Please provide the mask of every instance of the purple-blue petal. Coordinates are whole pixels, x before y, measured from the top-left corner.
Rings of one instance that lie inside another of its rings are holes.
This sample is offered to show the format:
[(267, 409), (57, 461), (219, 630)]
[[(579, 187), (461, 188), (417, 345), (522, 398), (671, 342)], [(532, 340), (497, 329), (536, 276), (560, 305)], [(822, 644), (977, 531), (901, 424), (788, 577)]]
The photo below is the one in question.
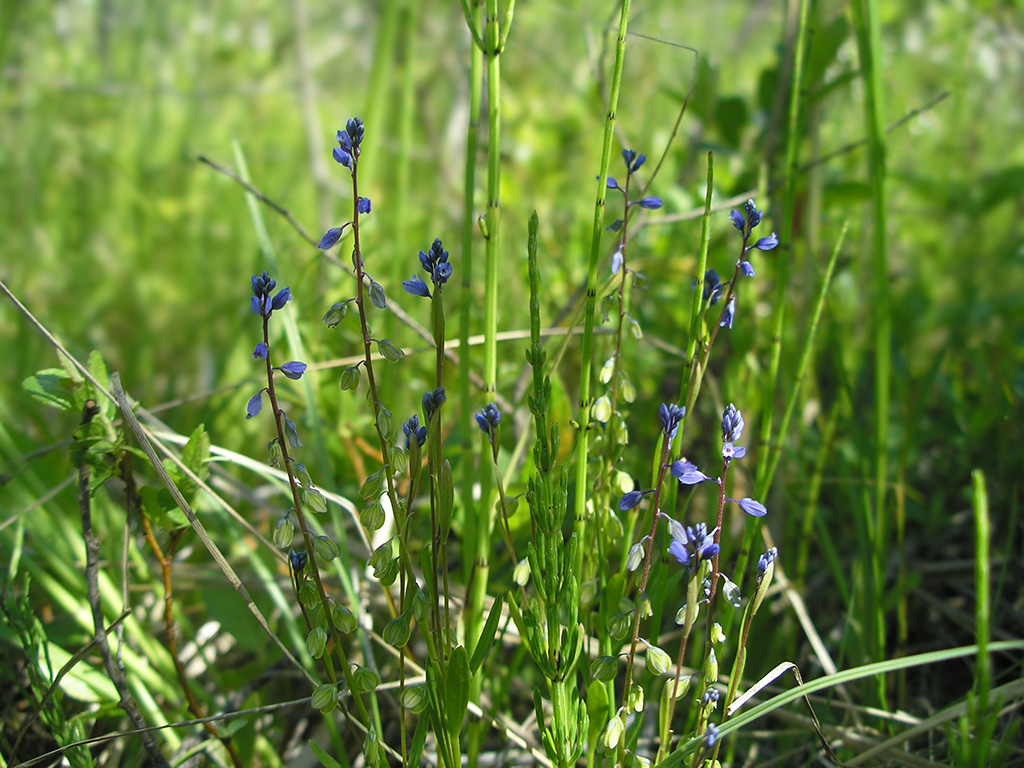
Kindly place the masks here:
[(743, 215), (737, 210), (734, 209), (730, 211), (729, 218), (734, 227), (741, 232), (743, 232), (745, 227), (745, 223)]
[(746, 277), (751, 278), (755, 276), (755, 272), (750, 262), (748, 261), (742, 261), (740, 265), (742, 274)]
[(606, 182), (606, 187), (609, 189), (619, 189), (616, 179), (612, 177), (607, 177)]
[(430, 298), (431, 296), (428, 286), (419, 275), (413, 275), (410, 280), (403, 281), (402, 285), (405, 291), (410, 294), (416, 296), (420, 296)]
[(682, 566), (690, 566), (690, 554), (686, 547), (677, 539), (673, 539), (668, 547), (668, 551)]
[(280, 370), (284, 373), (286, 377), (292, 380), (299, 380), (307, 369), (307, 365), (303, 362), (297, 361), (291, 361), (280, 366), (279, 370)]
[[(332, 154), (335, 161), (350, 169), (351, 169), (351, 155), (343, 149), (339, 147), (333, 149)], [(340, 136), (338, 141), (341, 141)]]
[(620, 511), (627, 511), (637, 506), (644, 495), (643, 491), (635, 490), (625, 494), (620, 500), (618, 507)]
[(728, 499), (735, 502), (745, 513), (755, 517), (761, 517), (765, 516), (767, 511), (764, 505), (757, 501), (749, 497), (745, 497), (741, 499)]
[(720, 327), (726, 327), (731, 330), (732, 330), (735, 313), (735, 296), (733, 296), (726, 307), (719, 324)]
[(250, 299), (250, 305), (253, 313), (262, 316), (263, 314), (261, 307), (262, 303), (260, 298), (254, 295)]
[(262, 360), (266, 359), (269, 351), (267, 345), (262, 341), (258, 342), (252, 355), (254, 359)]
[(272, 310), (279, 310), (284, 307), (287, 302), (291, 300), (292, 296), (291, 296), (290, 288), (285, 287), (273, 297), (272, 306)]
[(649, 196), (641, 199), (638, 203), (641, 207), (647, 210), (656, 210), (662, 208), (662, 201), (659, 197), (653, 196)]
[(317, 247), (322, 250), (326, 250), (329, 249), (335, 245), (341, 237), (344, 228), (330, 228), (323, 236)]
[(675, 462), (671, 466), (671, 472), (681, 484), (688, 485), (695, 485), (703, 482), (714, 481), (700, 471), (693, 463), (685, 460), (680, 460)]
[(357, 209), (358, 213), (362, 214), (366, 214), (370, 213), (371, 209), (371, 202), (369, 198), (364, 197), (360, 197), (357, 201)]
[(262, 389), (248, 401), (246, 409), (247, 415), (247, 420), (256, 416), (261, 412), (262, 406), (262, 395), (264, 390)]
[(768, 236), (761, 238), (755, 243), (753, 247), (763, 251), (768, 251), (773, 249), (778, 246), (779, 242), (776, 233), (774, 231)]

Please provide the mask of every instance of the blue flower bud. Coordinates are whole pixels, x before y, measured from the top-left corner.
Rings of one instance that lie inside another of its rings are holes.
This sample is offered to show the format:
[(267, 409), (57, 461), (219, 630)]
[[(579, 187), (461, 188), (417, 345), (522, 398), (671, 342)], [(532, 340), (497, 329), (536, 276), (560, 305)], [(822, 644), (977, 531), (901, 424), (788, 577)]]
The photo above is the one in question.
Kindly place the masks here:
[(278, 369), (285, 374), (286, 377), (292, 380), (300, 380), (308, 365), (299, 361), (291, 361), (280, 366)]
[(371, 209), (371, 202), (369, 198), (363, 197), (359, 197), (356, 204), (357, 212), (361, 214), (366, 214), (370, 213)]
[(729, 498), (728, 501), (732, 501), (738, 505), (744, 512), (754, 517), (761, 517), (765, 516), (767, 511), (764, 505), (757, 501), (749, 497), (745, 497), (741, 499), (735, 499)]
[(344, 229), (344, 227), (337, 228), (331, 228), (325, 233), (317, 247), (321, 250), (327, 250), (334, 246), (341, 237)]
[(266, 359), (269, 351), (267, 345), (263, 341), (257, 342), (257, 344), (252, 355), (254, 359), (262, 360)]

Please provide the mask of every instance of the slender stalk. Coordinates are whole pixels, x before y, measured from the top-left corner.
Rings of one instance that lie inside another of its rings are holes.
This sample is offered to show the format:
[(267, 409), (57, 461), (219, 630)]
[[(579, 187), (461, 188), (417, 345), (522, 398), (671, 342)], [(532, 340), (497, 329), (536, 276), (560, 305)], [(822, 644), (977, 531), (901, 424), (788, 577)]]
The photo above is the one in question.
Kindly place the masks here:
[[(871, 241), (873, 283), (875, 403), (874, 510), (875, 515), (874, 538), (871, 550), (871, 572), (873, 580), (873, 603), (869, 609), (870, 646), (875, 660), (883, 657), (885, 646), (885, 624), (883, 620), (884, 562), (888, 548), (888, 523), (886, 515), (888, 419), (891, 371), (891, 325), (886, 235), (886, 152), (880, 30), (880, 11), (877, 0), (855, 0), (851, 5), (861, 70), (864, 82), (865, 118), (868, 142), (871, 225)], [(880, 704), (885, 702), (884, 686), (879, 682)]]
[(610, 161), (622, 75), (624, 64), (630, 0), (622, 0), (617, 37), (616, 50), (598, 177), (587, 281), (581, 362), (579, 407), (576, 421), (579, 430), (577, 435), (574, 516), (574, 530), (578, 543), (574, 572), (581, 583), (585, 579), (584, 552), (586, 548), (587, 453), (592, 404), (591, 397), (591, 383), (593, 363), (593, 343), (597, 292), (599, 283), (598, 270), (601, 254), (601, 241), (604, 225), (607, 174)]

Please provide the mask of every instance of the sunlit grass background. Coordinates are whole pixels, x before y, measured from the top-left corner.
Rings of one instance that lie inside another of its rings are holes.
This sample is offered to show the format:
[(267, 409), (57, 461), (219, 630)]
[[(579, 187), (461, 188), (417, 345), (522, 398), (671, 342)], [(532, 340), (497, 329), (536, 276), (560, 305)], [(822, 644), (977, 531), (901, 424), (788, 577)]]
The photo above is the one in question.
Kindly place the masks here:
[[(316, 237), (349, 217), (345, 178), (329, 157), (335, 131), (356, 114), (367, 123), (360, 191), (374, 202), (362, 233), (365, 259), (392, 299), (425, 324), (429, 314), (398, 287), (418, 266), (416, 252), (440, 236), (451, 251), (458, 280), (470, 44), (458, 3), (87, 2), (33, 3), (5, 0), (0, 5), (0, 278), (79, 359), (98, 349), (133, 395), (183, 435), (204, 422), (216, 445), (261, 459), (268, 434), (243, 416), (258, 373), (250, 356), (259, 329), (248, 307), (249, 276), (266, 268), (292, 290), (307, 363), (326, 362), (358, 353), (355, 325), (327, 331), (319, 319), (329, 305), (352, 294), (352, 282), (266, 206), (264, 236), (241, 186), (197, 160), (200, 155), (242, 174)], [(882, 3), (885, 123), (911, 118), (887, 134), (888, 256), (893, 371), (888, 446), (891, 515), (905, 520), (905, 539), (885, 554), (887, 658), (974, 642), (970, 471), (985, 471), (993, 525), (993, 633), (998, 640), (1022, 635), (1020, 480), (1024, 383), (1024, 170), (1021, 17), (1013, 2)], [(851, 229), (832, 284), (812, 366), (771, 492), (769, 527), (816, 626), (840, 668), (871, 661), (860, 592), (869, 541), (861, 524), (874, 496), (874, 349), (866, 151), (855, 147), (801, 173), (792, 244), (759, 257), (734, 330), (716, 352), (706, 395), (686, 434), (687, 450), (711, 455), (722, 403), (737, 402), (753, 427), (767, 408), (781, 411), (829, 251), (846, 219)], [(638, 391), (626, 468), (638, 478), (649, 472), (659, 403), (678, 400), (708, 151), (715, 152), (715, 200), (754, 195), (767, 213), (765, 229), (783, 229), (771, 214), (781, 175), (790, 41), (779, 4), (658, 0), (634, 7), (618, 120), (620, 145), (660, 157), (699, 63), (685, 116), (652, 189), (665, 202), (632, 236), (631, 262), (651, 283), (634, 301), (645, 338), (626, 351), (626, 367)], [(525, 225), (532, 210), (540, 214), (545, 321), (571, 324), (585, 277), (616, 5), (596, 2), (520, 3), (503, 62), (501, 329), (528, 329)], [(65, 445), (77, 417), (48, 411), (21, 391), (21, 380), (56, 361), (54, 351), (6, 298), (0, 306), (0, 566), (15, 558), (35, 577), (33, 597), (52, 641), (74, 652), (92, 633), (71, 618), (83, 592), (73, 486), (49, 495), (72, 475)], [(846, 5), (826, 2), (814, 9), (801, 165), (860, 141), (867, 135), (856, 46)], [(352, 496), (364, 477), (369, 420), (363, 399), (338, 392), (336, 369), (309, 375), (316, 413), (300, 411), (319, 485)], [(265, 649), (219, 576), (197, 552), (178, 586), (185, 624), (215, 618), (246, 647), (239, 680), (224, 672), (217, 684), (234, 685), (266, 664)], [(963, 698), (972, 682), (969, 666), (892, 682), (889, 704), (922, 715)], [(797, 622), (783, 605), (760, 640), (750, 675), (790, 658), (811, 678), (820, 673)], [(790, 259), (779, 403), (764, 403), (776, 259)], [(411, 413), (432, 380), (429, 354), (385, 370), (382, 395), (398, 418)], [(572, 340), (557, 372), (554, 412), (568, 434), (579, 385), (579, 346)], [(499, 347), (499, 393), (518, 399), (525, 340)], [(735, 241), (724, 210), (715, 216), (710, 265), (731, 274)], [(375, 321), (410, 352), (426, 346), (412, 331), (391, 318)], [(268, 533), (278, 513), (242, 500), (254, 523)], [(104, 531), (118, 537), (120, 507), (106, 500)], [(266, 699), (307, 696), (297, 679)], [(452, 419), (454, 443), (478, 403)], [(476, 287), (472, 333), (480, 332), (482, 288)], [(997, 672), (1019, 677), (1011, 659), (996, 659)], [(139, 563), (138, 589), (158, 576)], [(877, 706), (873, 685), (861, 690), (864, 705)], [(9, 683), (17, 686), (16, 666), (2, 664)], [(246, 561), (242, 539), (228, 554)], [(168, 704), (168, 721), (186, 717)]]

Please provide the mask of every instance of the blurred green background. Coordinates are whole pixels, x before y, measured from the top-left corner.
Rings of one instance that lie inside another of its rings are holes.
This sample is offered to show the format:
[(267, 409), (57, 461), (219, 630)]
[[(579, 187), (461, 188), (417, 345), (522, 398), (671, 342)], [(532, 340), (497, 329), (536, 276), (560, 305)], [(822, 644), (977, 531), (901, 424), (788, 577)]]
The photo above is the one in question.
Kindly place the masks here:
[[(348, 176), (331, 160), (334, 132), (356, 114), (367, 123), (360, 191), (374, 202), (362, 233), (366, 264), (394, 302), (425, 324), (427, 308), (401, 292), (399, 282), (420, 269), (416, 253), (441, 236), (459, 273), (470, 43), (457, 2), (79, 2), (0, 2), (0, 279), (80, 359), (98, 349), (144, 406), (174, 403), (160, 415), (181, 434), (203, 421), (216, 444), (259, 457), (265, 434), (242, 417), (258, 373), (250, 356), (259, 328), (248, 307), (249, 276), (266, 268), (297, 297), (290, 306), (303, 333), (306, 363), (323, 363), (358, 353), (354, 323), (329, 332), (319, 320), (329, 305), (352, 295), (353, 283), (266, 206), (263, 237), (241, 186), (197, 160), (201, 155), (240, 174), (242, 157), (252, 184), (293, 215), (314, 238), (352, 215)], [(981, 467), (989, 483), (1000, 583), (994, 623), (1021, 634), (1020, 469), (1024, 464), (1024, 184), (1022, 16), (1016, 2), (883, 2), (884, 122), (910, 118), (887, 134), (888, 253), (894, 372), (888, 450), (894, 511), (907, 521), (901, 559), (924, 600), (913, 605), (902, 651), (970, 642), (970, 582), (955, 565), (970, 556), (969, 474)], [(773, 530), (785, 554), (812, 536), (808, 589), (826, 633), (840, 633), (850, 597), (844, 579), (856, 570), (854, 510), (862, 510), (871, 482), (873, 383), (872, 293), (867, 218), (867, 155), (860, 147), (811, 163), (864, 138), (863, 93), (847, 5), (821, 1), (814, 9), (805, 98), (794, 242), (759, 258), (737, 324), (714, 359), (710, 393), (687, 434), (691, 447), (713, 439), (722, 402), (737, 401), (752, 426), (766, 407), (760, 382), (768, 357), (776, 258), (791, 258), (780, 399), (786, 396), (825, 262), (844, 220), (851, 222), (809, 375), (772, 494)], [(752, 194), (767, 212), (764, 231), (783, 229), (772, 213), (781, 174), (789, 40), (780, 3), (650, 1), (634, 6), (611, 176), (623, 176), (616, 152), (623, 146), (647, 153), (649, 168), (666, 146), (701, 54), (688, 109), (651, 190), (665, 201), (632, 237), (631, 262), (651, 283), (633, 302), (646, 337), (627, 352), (627, 368), (639, 391), (629, 469), (639, 478), (648, 469), (658, 403), (676, 399), (701, 222), (690, 214), (703, 202), (707, 151), (715, 151), (715, 202)], [(586, 273), (616, 3), (520, 1), (503, 62), (501, 329), (528, 329), (524, 230), (531, 211), (540, 213), (545, 320), (569, 310)], [(0, 303), (0, 473), (0, 550), (9, 555), (11, 523), (70, 474), (66, 451), (32, 452), (69, 437), (77, 417), (49, 412), (21, 391), (21, 380), (56, 361), (54, 351), (5, 297)], [(318, 482), (351, 494), (358, 485), (351, 436), (367, 433), (362, 399), (338, 395), (336, 369), (310, 375), (319, 415), (301, 414), (303, 428), (321, 430), (333, 475)], [(384, 396), (397, 418), (411, 412), (431, 380), (429, 359), (412, 358), (385, 372)], [(572, 341), (559, 371), (558, 414), (565, 423), (574, 410), (579, 346)], [(725, 209), (714, 218), (710, 264), (728, 275), (736, 257)], [(512, 399), (522, 368), (524, 341), (501, 346), (499, 392)], [(823, 480), (813, 532), (802, 527), (808, 480), (820, 460)], [(472, 333), (481, 330), (483, 247), (477, 237)], [(388, 318), (385, 333), (412, 351), (425, 346), (409, 329)], [(51, 520), (75, 521), (72, 491), (49, 501)], [(777, 639), (777, 651), (795, 655), (802, 644), (789, 625)], [(29, 557), (46, 533), (29, 518)], [(485, 205), (481, 172), (476, 207)]]

